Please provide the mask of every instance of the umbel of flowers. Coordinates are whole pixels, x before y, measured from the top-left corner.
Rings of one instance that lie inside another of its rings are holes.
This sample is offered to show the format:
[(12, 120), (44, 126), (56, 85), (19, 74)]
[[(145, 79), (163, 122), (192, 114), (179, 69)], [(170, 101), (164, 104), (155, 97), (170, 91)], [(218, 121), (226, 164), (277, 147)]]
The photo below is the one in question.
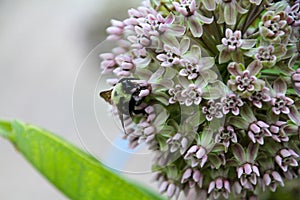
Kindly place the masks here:
[(286, 182), (299, 176), (300, 134), (300, 69), (299, 48), (300, 22), (299, 1), (233, 0), (145, 0), (142, 6), (128, 11), (129, 17), (122, 21), (112, 20), (112, 26), (107, 29), (109, 40), (113, 40), (118, 45), (112, 51), (101, 55), (103, 73), (109, 75), (107, 82), (114, 86), (126, 79), (136, 83), (136, 87), (129, 91), (135, 104), (133, 109), (141, 112), (122, 113), (119, 105), (112, 105), (124, 118), (125, 137), (129, 142), (129, 146), (134, 148), (145, 141), (156, 156), (153, 162), (153, 169), (156, 173), (156, 179), (159, 184), (159, 191), (166, 194), (169, 198), (177, 198), (181, 195), (185, 195), (186, 199), (210, 199), (229, 198), (256, 199), (261, 192), (268, 190), (275, 191), (278, 186), (283, 186)]

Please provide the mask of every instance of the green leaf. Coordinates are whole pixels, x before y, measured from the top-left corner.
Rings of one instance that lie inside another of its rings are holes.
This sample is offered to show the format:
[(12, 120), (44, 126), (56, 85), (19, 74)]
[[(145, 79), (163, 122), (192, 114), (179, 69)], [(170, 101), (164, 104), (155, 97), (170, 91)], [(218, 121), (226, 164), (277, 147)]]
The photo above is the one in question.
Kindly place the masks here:
[(228, 118), (230, 119), (228, 120), (230, 124), (240, 129), (245, 129), (243, 130), (247, 129), (250, 123), (244, 119), (240, 117), (234, 116)]
[(227, 87), (224, 84), (224, 83), (218, 80), (212, 83), (213, 84), (207, 85), (204, 89), (204, 91), (202, 97), (205, 99), (217, 99), (225, 96)]
[[(231, 59), (231, 55), (229, 51), (225, 48), (224, 48), (220, 50), (219, 58), (218, 60), (219, 64), (221, 64), (227, 62)], [(222, 46), (224, 45), (219, 45)]]
[(211, 152), (218, 153), (225, 151), (227, 148), (222, 144), (218, 143), (216, 144), (215, 144)]
[(259, 146), (260, 145), (251, 143), (248, 145), (247, 152), (247, 160), (250, 162), (254, 162), (256, 159), (258, 153), (259, 147)]
[(4, 121), (0, 121), (0, 136), (9, 139), (19, 152), (42, 174), (56, 187), (72, 200), (89, 200), (94, 199), (109, 200), (113, 199), (115, 200), (134, 199), (153, 200), (163, 199), (162, 197), (136, 184), (127, 181), (105, 167), (98, 161), (90, 155), (77, 148), (59, 137), (47, 131), (32, 125), (28, 125), (17, 121), (10, 122)]
[(236, 50), (230, 54), (231, 58), (234, 62), (240, 63), (244, 63), (244, 60), (243, 51), (239, 49)]
[(168, 146), (166, 142), (166, 138), (161, 135), (157, 135), (156, 137), (156, 141), (157, 140), (161, 151), (164, 152), (168, 150)]
[(209, 158), (209, 160), (213, 166), (217, 169), (219, 169), (222, 164), (222, 162), (221, 157), (220, 159), (217, 155), (213, 154), (210, 154), (208, 158)]
[(243, 163), (245, 160), (246, 162), (246, 156), (245, 152), (243, 148), (240, 144), (237, 143), (233, 145), (232, 150), (233, 150), (232, 152), (234, 156), (237, 161)]

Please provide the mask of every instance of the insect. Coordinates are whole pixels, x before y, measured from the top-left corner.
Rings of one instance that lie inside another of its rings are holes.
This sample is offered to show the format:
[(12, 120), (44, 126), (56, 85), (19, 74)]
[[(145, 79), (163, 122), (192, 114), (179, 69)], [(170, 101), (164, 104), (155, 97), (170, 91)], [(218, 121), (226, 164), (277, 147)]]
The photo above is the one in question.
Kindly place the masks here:
[(143, 90), (151, 91), (151, 87), (149, 84), (145, 84), (143, 81), (132, 78), (123, 78), (111, 89), (109, 90), (100, 92), (100, 98), (101, 96), (104, 100), (112, 105), (116, 106), (122, 126), (125, 132), (124, 117), (124, 115), (129, 115), (127, 116), (133, 117), (134, 113), (136, 115), (141, 114), (145, 114), (144, 110), (140, 108), (136, 108), (142, 103), (145, 98), (145, 96), (140, 95)]

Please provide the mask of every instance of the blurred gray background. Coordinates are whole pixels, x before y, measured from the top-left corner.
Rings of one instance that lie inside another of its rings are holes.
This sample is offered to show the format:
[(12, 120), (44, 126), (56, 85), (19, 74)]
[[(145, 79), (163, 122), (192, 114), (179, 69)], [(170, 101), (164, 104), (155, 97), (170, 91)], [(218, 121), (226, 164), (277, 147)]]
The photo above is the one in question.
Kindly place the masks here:
[[(76, 99), (82, 97), (76, 104), (76, 109), (88, 110), (95, 103), (93, 98), (83, 98), (80, 92), (93, 90), (101, 85), (103, 80), (95, 87), (95, 80), (100, 76), (99, 63), (98, 57), (92, 56), (88, 57), (88, 65), (84, 60), (92, 49), (100, 42), (105, 39), (105, 29), (110, 23), (110, 18), (123, 19), (127, 16), (127, 9), (139, 5), (139, 0), (42, 0), (0, 0), (0, 7), (0, 119), (18, 119), (38, 125), (54, 132), (83, 148), (83, 142), (79, 140), (73, 118), (72, 105), (72, 92), (77, 73), (83, 67), (87, 69), (82, 76)], [(0, 200), (40, 200), (60, 200), (67, 199), (30, 166), (24, 158), (17, 153), (10, 143), (0, 138)], [(125, 173), (126, 176), (152, 186), (149, 174), (139, 174)], [(88, 142), (93, 140), (92, 136), (82, 136), (80, 129), (81, 140), (86, 141), (89, 149), (98, 151), (89, 145), (102, 146), (101, 141), (96, 141), (93, 145)], [(83, 127), (92, 135), (97, 134), (98, 129), (84, 123)], [(80, 121), (86, 121), (95, 120), (93, 115), (82, 113)], [(100, 113), (107, 113), (107, 106), (102, 101)], [(107, 121), (108, 127), (114, 127), (117, 123), (113, 121)], [(132, 162), (131, 165), (135, 166), (140, 164)]]

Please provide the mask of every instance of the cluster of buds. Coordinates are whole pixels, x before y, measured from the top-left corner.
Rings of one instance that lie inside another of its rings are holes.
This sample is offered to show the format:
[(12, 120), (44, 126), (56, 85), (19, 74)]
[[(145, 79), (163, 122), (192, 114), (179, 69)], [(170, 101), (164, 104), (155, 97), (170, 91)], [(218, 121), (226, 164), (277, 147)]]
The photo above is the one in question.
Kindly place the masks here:
[[(103, 74), (109, 74), (107, 82), (114, 86), (124, 78), (144, 81), (152, 90), (141, 91), (142, 97), (129, 99), (133, 106), (129, 109), (134, 110), (136, 105), (141, 105), (144, 111), (127, 113), (130, 123), (125, 123), (126, 134), (130, 147), (134, 148), (145, 142), (156, 156), (153, 162), (153, 170), (157, 172), (161, 193), (166, 193), (169, 198), (178, 198), (182, 193), (188, 199), (213, 199), (226, 198), (257, 199), (261, 191), (275, 191), (277, 187), (298, 176), (300, 169), (299, 163), (300, 157), (300, 67), (300, 18), (299, 1), (243, 0), (144, 0), (142, 6), (128, 11), (129, 17), (123, 21), (112, 20), (112, 26), (107, 29), (109, 40), (113, 40), (117, 46), (110, 52), (101, 55)], [(125, 87), (123, 94), (128, 98)], [(116, 109), (123, 106), (117, 105)]]

